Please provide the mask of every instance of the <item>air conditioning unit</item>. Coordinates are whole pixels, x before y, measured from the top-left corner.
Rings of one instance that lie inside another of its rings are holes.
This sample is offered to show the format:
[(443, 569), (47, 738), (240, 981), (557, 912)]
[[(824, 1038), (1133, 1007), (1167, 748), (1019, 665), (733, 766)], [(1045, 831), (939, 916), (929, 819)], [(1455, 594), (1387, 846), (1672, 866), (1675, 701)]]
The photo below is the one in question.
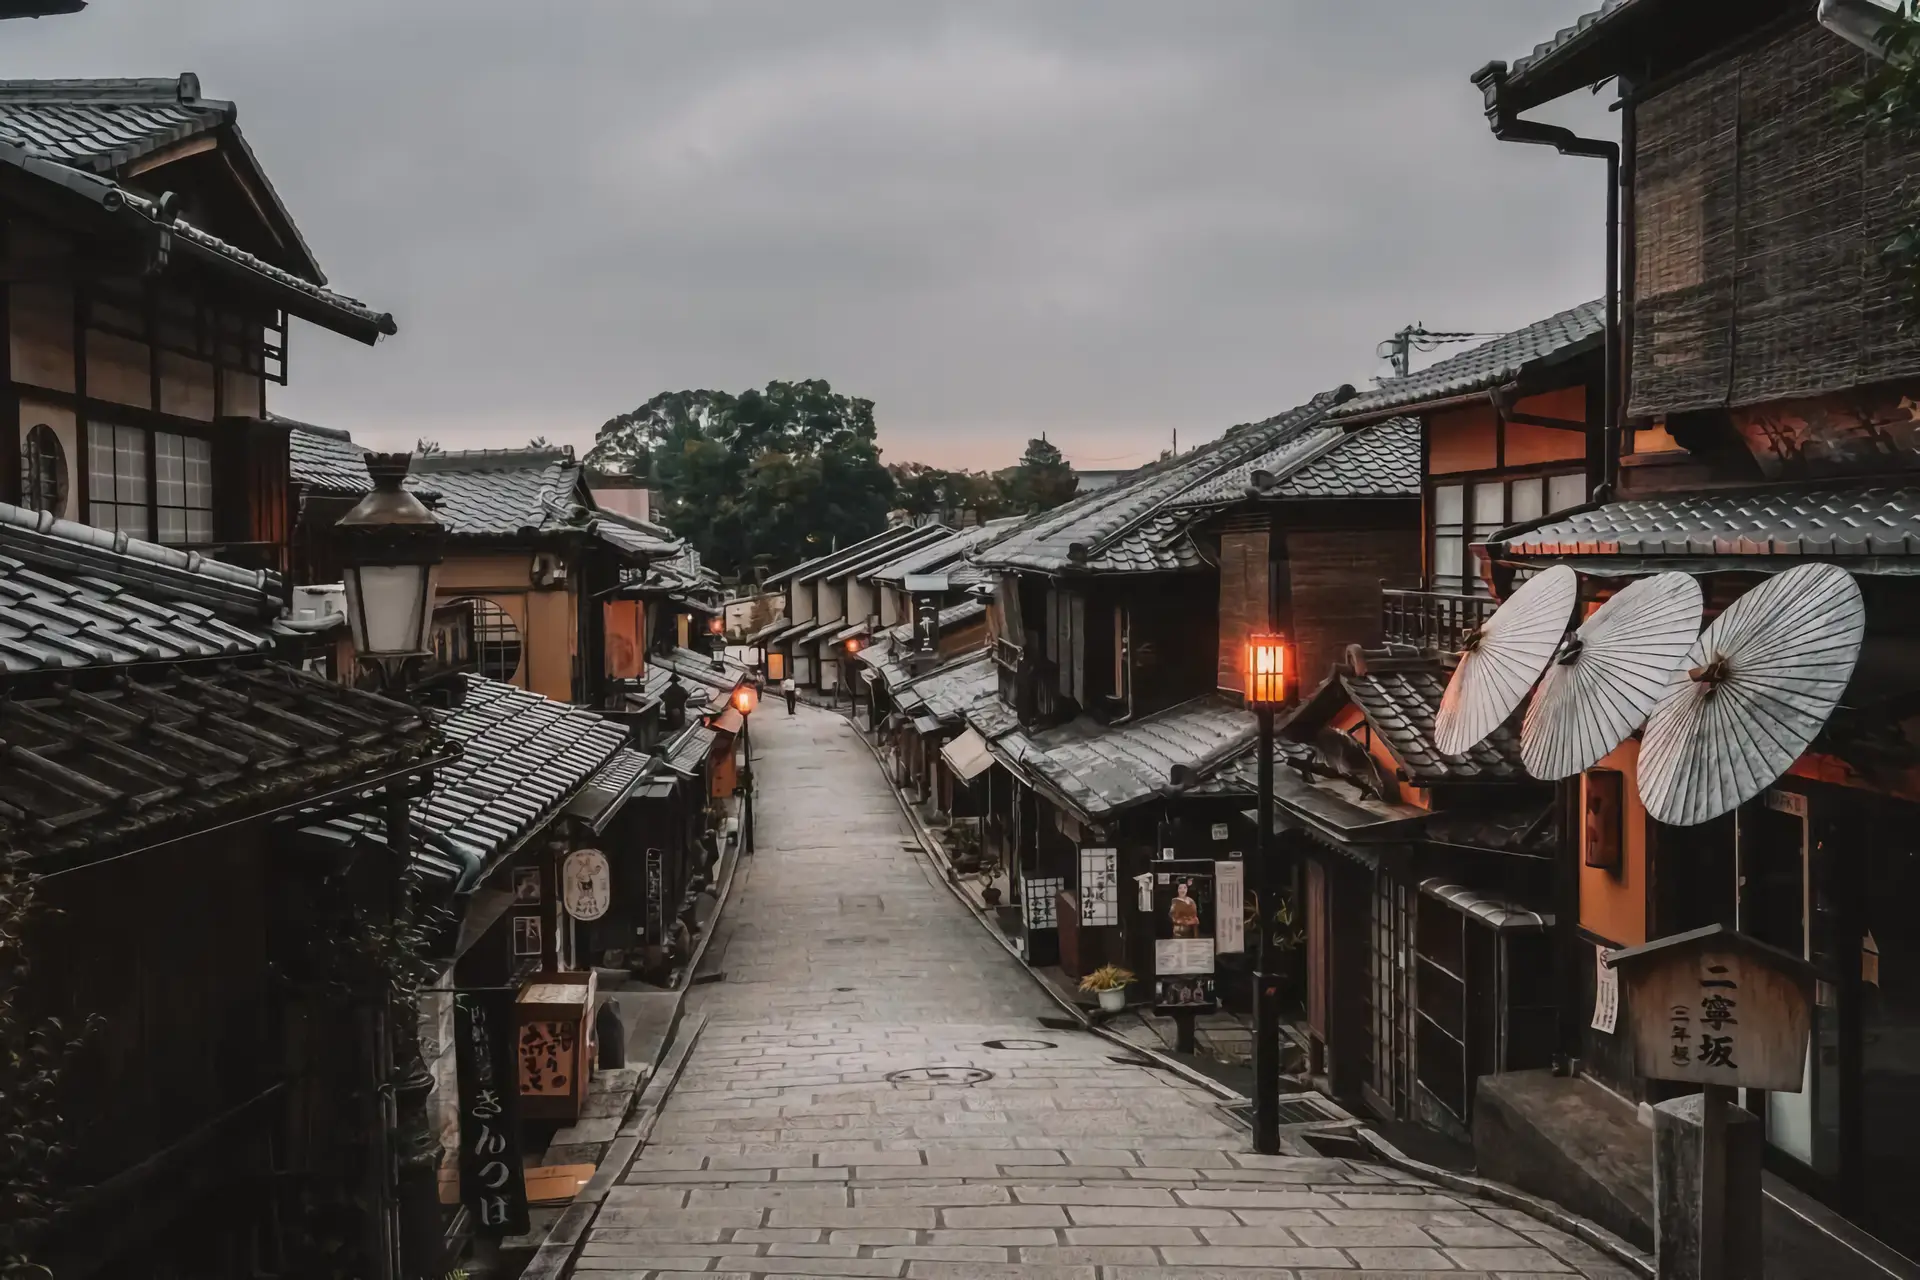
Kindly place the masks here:
[(541, 552), (533, 556), (532, 579), (535, 586), (541, 588), (550, 588), (563, 585), (567, 578), (567, 568), (563, 559), (556, 553)]

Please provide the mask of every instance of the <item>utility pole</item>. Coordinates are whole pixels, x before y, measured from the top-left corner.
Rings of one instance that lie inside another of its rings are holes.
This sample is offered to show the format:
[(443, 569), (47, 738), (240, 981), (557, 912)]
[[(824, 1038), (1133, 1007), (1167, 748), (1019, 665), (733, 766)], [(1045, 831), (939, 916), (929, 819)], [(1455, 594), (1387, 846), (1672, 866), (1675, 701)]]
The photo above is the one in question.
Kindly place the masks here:
[(1414, 350), (1431, 351), (1444, 344), (1493, 339), (1503, 335), (1462, 331), (1429, 331), (1421, 321), (1403, 327), (1376, 347), (1377, 356), (1390, 362), (1396, 378), (1405, 378), (1411, 373), (1411, 354)]

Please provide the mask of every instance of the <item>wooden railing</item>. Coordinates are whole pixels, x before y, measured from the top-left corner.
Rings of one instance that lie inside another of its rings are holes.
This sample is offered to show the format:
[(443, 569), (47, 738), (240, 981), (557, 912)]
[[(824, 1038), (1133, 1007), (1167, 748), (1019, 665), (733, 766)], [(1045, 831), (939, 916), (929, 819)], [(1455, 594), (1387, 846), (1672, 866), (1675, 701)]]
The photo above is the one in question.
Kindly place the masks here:
[(1425, 651), (1458, 652), (1467, 633), (1485, 621), (1498, 606), (1498, 601), (1485, 596), (1385, 588), (1382, 592), (1383, 637), (1386, 642), (1416, 646)]

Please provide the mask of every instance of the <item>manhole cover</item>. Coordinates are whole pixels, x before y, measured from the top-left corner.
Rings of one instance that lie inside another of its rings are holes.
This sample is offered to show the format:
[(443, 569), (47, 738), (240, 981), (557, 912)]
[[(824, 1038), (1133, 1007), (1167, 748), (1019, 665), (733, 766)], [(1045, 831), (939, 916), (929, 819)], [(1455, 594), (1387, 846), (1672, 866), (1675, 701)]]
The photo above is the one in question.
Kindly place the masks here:
[(1006, 1051), (1036, 1051), (1057, 1048), (1057, 1043), (1034, 1039), (999, 1039), (984, 1042), (984, 1046), (990, 1049)]
[(896, 1083), (929, 1083), (967, 1085), (977, 1084), (993, 1078), (993, 1073), (980, 1068), (968, 1066), (940, 1066), (902, 1069), (888, 1074), (888, 1081)]

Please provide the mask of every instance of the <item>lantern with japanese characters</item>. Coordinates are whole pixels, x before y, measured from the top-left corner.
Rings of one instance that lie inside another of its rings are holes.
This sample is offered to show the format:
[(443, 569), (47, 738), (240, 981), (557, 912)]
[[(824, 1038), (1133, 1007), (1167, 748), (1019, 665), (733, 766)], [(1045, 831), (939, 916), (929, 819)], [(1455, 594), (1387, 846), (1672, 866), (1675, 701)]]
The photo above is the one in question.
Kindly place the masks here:
[(1605, 962), (1620, 973), (1637, 1073), (1645, 1078), (1790, 1092), (1801, 1091), (1810, 1033), (1814, 969), (1804, 960), (1719, 924), (1605, 954)]

